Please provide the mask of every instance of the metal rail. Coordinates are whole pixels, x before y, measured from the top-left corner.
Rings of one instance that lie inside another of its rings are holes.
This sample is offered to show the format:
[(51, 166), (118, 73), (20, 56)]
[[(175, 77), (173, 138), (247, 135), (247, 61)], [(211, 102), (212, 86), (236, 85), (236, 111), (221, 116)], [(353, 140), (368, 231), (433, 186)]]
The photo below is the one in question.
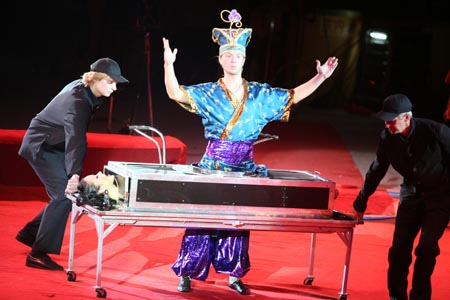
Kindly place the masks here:
[(163, 209), (131, 211), (124, 210), (120, 211), (100, 211), (88, 205), (77, 206), (74, 195), (66, 195), (73, 202), (70, 233), (69, 258), (67, 272), (68, 281), (76, 281), (76, 275), (74, 268), (74, 252), (76, 224), (83, 215), (90, 217), (95, 223), (98, 241), (97, 250), (96, 283), (94, 287), (98, 298), (106, 298), (106, 291), (101, 284), (103, 241), (117, 226), (143, 226), (185, 228), (203, 228), (278, 231), (285, 231), (311, 233), (310, 262), (309, 272), (304, 281), (304, 285), (311, 285), (314, 278), (313, 274), (316, 233), (336, 233), (344, 243), (346, 247), (346, 254), (339, 300), (347, 300), (347, 284), (352, 246), (353, 230), (357, 223), (353, 219), (340, 216), (326, 219), (320, 219), (295, 217), (285, 218), (279, 217), (273, 218), (261, 216), (254, 216), (246, 214), (241, 215), (237, 214), (224, 216), (216, 212), (206, 211), (202, 214), (197, 214), (165, 212)]

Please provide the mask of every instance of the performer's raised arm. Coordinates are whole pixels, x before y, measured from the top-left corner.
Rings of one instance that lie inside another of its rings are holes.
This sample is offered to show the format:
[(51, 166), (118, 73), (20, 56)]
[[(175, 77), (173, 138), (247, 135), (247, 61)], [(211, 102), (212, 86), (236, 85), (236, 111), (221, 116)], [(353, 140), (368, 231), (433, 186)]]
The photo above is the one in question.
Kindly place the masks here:
[(338, 59), (335, 57), (329, 57), (326, 62), (322, 66), (319, 60), (316, 60), (316, 66), (317, 74), (308, 81), (298, 86), (294, 89), (295, 93), (294, 99), (294, 103), (298, 103), (310, 95), (328, 78), (332, 75), (338, 64)]
[(177, 50), (176, 48), (172, 51), (169, 44), (169, 40), (163, 37), (164, 57), (164, 65), (165, 77), (164, 75), (166, 89), (167, 93), (170, 98), (179, 102), (186, 102), (183, 92), (180, 90), (178, 81), (176, 77), (174, 67), (174, 63), (176, 59)]

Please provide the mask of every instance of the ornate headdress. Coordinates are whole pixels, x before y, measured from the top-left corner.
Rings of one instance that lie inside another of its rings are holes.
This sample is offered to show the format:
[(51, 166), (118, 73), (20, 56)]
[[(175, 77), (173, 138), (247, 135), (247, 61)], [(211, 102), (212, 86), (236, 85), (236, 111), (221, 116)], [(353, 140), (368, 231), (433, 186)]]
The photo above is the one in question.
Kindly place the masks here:
[[(219, 55), (226, 51), (240, 51), (245, 57), (246, 51), (246, 47), (250, 41), (252, 30), (251, 28), (241, 28), (242, 24), (241, 20), (242, 16), (234, 9), (230, 11), (226, 10), (222, 10), (220, 16), (223, 21), (230, 24), (229, 28), (213, 28), (212, 33), (212, 38), (214, 42), (220, 45), (219, 51)], [(224, 13), (228, 13), (228, 17), (224, 18)], [(236, 28), (232, 28), (234, 24)]]

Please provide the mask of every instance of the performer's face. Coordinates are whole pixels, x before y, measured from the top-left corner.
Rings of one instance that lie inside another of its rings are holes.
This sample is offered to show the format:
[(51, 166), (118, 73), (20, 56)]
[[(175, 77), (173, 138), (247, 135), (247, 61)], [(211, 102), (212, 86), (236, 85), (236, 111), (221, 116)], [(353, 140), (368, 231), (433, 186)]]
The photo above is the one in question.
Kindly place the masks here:
[(98, 172), (97, 174), (93, 175), (88, 175), (83, 178), (83, 179), (88, 185), (92, 185), (96, 186), (99, 190), (98, 189), (98, 194), (104, 193), (107, 189), (111, 199), (116, 199), (116, 201), (119, 197), (118, 192), (118, 188), (115, 183), (115, 179), (114, 175), (108, 175), (101, 173), (103, 172)]
[(401, 133), (405, 135), (408, 131), (410, 124), (410, 115), (406, 114), (401, 114), (398, 116), (390, 121), (385, 121), (385, 125), (388, 130), (391, 134), (397, 134)]
[(108, 76), (100, 80), (96, 80), (92, 86), (92, 91), (96, 97), (108, 97), (114, 92), (117, 90), (116, 81), (115, 81), (111, 78)]
[(93, 175), (88, 175), (83, 178), (83, 180), (87, 182), (89, 185), (93, 185), (99, 187), (104, 186), (109, 187), (114, 185), (114, 176), (112, 175), (108, 175), (101, 173), (103, 172), (98, 172), (97, 174)]
[(245, 57), (241, 52), (235, 51), (227, 51), (223, 53), (219, 56), (219, 61), (224, 71), (224, 72), (229, 73), (233, 75), (236, 75), (241, 74), (245, 61)]

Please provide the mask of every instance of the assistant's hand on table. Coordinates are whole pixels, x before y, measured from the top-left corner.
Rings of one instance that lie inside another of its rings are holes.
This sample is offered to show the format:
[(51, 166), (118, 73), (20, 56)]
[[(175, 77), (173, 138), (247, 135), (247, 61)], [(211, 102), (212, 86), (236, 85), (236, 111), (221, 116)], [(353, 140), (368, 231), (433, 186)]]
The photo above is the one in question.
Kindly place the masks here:
[(72, 194), (76, 192), (77, 192), (78, 188), (79, 180), (79, 175), (75, 174), (71, 176), (71, 177), (68, 181), (65, 191), (66, 194)]
[(355, 210), (354, 209), (354, 214), (353, 212), (354, 218), (357, 222), (357, 224), (362, 224), (363, 222), (364, 212), (359, 212)]

